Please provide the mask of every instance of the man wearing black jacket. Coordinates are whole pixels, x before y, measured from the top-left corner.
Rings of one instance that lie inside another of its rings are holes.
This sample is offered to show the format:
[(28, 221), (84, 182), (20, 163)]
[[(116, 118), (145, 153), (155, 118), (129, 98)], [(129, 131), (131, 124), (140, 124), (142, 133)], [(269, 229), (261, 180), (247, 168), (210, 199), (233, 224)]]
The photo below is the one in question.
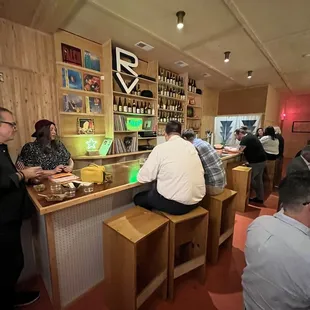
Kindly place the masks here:
[(39, 292), (25, 292), (15, 293), (15, 286), (23, 268), (23, 255), (21, 242), (20, 231), (23, 219), (29, 217), (33, 209), (33, 206), (26, 191), (25, 182), (29, 179), (40, 176), (42, 169), (39, 167), (32, 167), (21, 171), (17, 171), (9, 155), (7, 146), (5, 143), (13, 139), (16, 131), (16, 123), (11, 112), (9, 110), (0, 107), (0, 309), (7, 310), (14, 309), (14, 306), (28, 305), (39, 298)]

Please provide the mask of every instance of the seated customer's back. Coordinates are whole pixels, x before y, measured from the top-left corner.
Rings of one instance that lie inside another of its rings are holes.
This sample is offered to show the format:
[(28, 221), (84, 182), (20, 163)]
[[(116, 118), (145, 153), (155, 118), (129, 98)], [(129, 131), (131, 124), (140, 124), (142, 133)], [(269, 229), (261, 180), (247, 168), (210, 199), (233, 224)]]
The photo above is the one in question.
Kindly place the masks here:
[(245, 252), (247, 266), (244, 270), (242, 281), (245, 306), (247, 310), (257, 310), (255, 309), (274, 310), (310, 309), (310, 192), (310, 171), (292, 173), (281, 182), (279, 192), (284, 211), (280, 211), (273, 216), (262, 216), (256, 219), (248, 228)]
[[(184, 203), (195, 203), (200, 201), (204, 197), (200, 193), (204, 191), (204, 175), (202, 165), (196, 150), (194, 146), (188, 143), (178, 135), (174, 135), (167, 142), (159, 145), (156, 148), (157, 155), (160, 159), (160, 168), (158, 172), (157, 183), (157, 189), (159, 193), (166, 192), (164, 196), (168, 199), (175, 200)], [(169, 184), (170, 193), (167, 198), (166, 188)]]

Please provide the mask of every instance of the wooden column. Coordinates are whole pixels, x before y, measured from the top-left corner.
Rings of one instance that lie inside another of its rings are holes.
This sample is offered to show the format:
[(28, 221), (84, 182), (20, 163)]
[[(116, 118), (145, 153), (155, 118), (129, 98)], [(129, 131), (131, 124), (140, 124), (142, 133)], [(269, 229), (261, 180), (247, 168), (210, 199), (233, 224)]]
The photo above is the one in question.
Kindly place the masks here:
[(237, 193), (235, 199), (235, 209), (236, 211), (245, 212), (245, 210), (248, 204), (249, 200), (250, 191), (251, 177), (251, 172), (252, 168), (244, 166), (239, 166), (237, 167), (232, 169), (233, 191), (234, 189)]

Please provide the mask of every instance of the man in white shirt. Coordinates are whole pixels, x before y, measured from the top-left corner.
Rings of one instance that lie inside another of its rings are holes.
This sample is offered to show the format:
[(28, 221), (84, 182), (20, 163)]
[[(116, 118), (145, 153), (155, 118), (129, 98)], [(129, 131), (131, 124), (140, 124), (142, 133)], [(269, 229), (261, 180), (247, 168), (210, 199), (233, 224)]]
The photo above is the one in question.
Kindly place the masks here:
[(262, 216), (256, 219), (248, 228), (245, 252), (247, 266), (244, 270), (242, 278), (243, 291), (245, 306), (247, 310), (277, 310), (310, 309), (310, 189), (310, 171), (291, 172), (281, 183), (279, 189), (279, 195), (284, 209), (272, 216)]
[(171, 121), (166, 125), (165, 136), (166, 142), (155, 147), (139, 172), (137, 180), (141, 183), (148, 183), (157, 180), (157, 188), (155, 187), (149, 191), (137, 194), (134, 198), (134, 203), (148, 209), (155, 209), (172, 214), (178, 215), (187, 213), (196, 208), (205, 195), (206, 190), (205, 188), (204, 171), (199, 157), (197, 151), (193, 145), (181, 138), (181, 124), (176, 121)]

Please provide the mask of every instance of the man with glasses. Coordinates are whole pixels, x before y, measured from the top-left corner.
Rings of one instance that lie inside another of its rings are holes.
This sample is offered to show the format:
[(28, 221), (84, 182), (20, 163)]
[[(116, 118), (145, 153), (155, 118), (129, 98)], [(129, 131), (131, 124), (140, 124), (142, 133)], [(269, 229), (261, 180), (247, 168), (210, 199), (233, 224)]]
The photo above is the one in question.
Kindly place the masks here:
[(257, 310), (261, 309), (268, 310), (310, 309), (310, 171), (291, 172), (280, 184), (279, 189), (279, 195), (284, 209), (272, 216), (262, 216), (256, 219), (248, 228), (245, 252), (246, 261), (247, 265), (244, 270), (242, 278), (243, 292), (245, 305), (247, 310)]
[(19, 306), (28, 305), (39, 298), (39, 292), (15, 292), (15, 286), (23, 268), (23, 256), (20, 233), (22, 220), (30, 215), (32, 210), (33, 206), (28, 196), (25, 184), (27, 180), (41, 176), (41, 167), (33, 167), (23, 170), (17, 171), (10, 157), (6, 143), (13, 140), (16, 129), (16, 123), (13, 118), (12, 112), (4, 108), (0, 107), (0, 309), (9, 310), (14, 309), (14, 306)]

